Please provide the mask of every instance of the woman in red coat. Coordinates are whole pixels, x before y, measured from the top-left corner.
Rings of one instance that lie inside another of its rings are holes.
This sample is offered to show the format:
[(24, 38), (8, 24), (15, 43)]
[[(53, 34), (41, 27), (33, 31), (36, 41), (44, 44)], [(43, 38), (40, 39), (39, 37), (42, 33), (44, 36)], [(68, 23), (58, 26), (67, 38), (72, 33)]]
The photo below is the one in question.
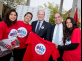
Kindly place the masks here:
[(73, 18), (69, 17), (68, 17), (65, 22), (64, 31), (64, 35), (63, 40), (65, 45), (63, 46), (56, 45), (56, 48), (63, 50), (64, 50), (63, 57), (62, 57), (64, 61), (81, 61), (81, 31), (78, 27), (77, 24)]

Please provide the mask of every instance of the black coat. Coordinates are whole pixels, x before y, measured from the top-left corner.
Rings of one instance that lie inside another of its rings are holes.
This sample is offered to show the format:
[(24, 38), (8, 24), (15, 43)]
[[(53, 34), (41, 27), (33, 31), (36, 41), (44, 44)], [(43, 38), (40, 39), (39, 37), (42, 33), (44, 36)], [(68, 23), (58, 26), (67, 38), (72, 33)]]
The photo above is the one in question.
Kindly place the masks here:
[[(52, 42), (54, 31), (56, 24), (55, 24), (53, 25), (52, 25), (48, 31), (49, 33), (50, 31), (50, 35), (49, 38), (50, 36), (49, 41)], [(63, 26), (65, 25), (63, 24), (62, 24)]]
[[(55, 24), (51, 26), (49, 30), (48, 28), (48, 33), (49, 31), (50, 35), (49, 37), (50, 37), (49, 40), (51, 42), (52, 42), (54, 31), (56, 24)], [(63, 51), (61, 50), (59, 50), (60, 54), (60, 59), (59, 57), (57, 61), (62, 61)], [(49, 61), (53, 61), (52, 56), (50, 56)], [(63, 26), (64, 26), (64, 25), (63, 24)]]
[[(37, 35), (40, 36), (40, 37), (46, 39), (44, 40), (48, 40), (48, 35), (49, 37), (48, 30), (47, 32), (48, 28), (52, 25), (51, 24), (45, 21), (44, 21), (41, 27), (44, 26), (44, 29), (40, 28), (40, 29)], [(36, 25), (38, 21), (34, 21), (33, 23), (32, 21), (31, 27), (32, 25), (32, 30), (35, 34), (35, 31)]]

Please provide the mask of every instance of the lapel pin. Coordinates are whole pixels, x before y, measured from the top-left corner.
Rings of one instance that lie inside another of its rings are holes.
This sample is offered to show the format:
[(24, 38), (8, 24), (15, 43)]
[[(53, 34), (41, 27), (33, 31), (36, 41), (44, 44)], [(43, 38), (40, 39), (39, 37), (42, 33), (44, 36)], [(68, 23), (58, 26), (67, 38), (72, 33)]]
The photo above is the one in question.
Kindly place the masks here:
[(42, 29), (44, 29), (44, 25), (45, 26), (44, 24), (41, 28)]

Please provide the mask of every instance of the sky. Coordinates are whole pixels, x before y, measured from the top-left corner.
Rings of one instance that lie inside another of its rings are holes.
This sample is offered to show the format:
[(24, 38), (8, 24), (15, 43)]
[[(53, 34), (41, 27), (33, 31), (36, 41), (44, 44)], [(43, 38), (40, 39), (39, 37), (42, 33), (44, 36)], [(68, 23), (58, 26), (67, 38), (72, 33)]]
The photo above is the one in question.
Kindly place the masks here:
[[(45, 3), (47, 4), (48, 2), (53, 3), (54, 1), (54, 6), (57, 4), (59, 4), (60, 7), (60, 4), (61, 0), (31, 0), (30, 6), (34, 7), (38, 7), (38, 5), (43, 6), (44, 2)], [(63, 5), (64, 10), (68, 10), (67, 11), (71, 9), (72, 8), (73, 0), (64, 0)]]

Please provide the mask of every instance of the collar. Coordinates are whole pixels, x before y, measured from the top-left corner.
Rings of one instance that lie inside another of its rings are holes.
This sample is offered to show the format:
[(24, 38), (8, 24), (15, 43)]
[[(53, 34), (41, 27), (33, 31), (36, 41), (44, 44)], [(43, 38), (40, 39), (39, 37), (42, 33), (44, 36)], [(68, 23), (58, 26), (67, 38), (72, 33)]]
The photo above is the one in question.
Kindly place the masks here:
[[(63, 23), (59, 24), (59, 26), (63, 25), (61, 24)], [(57, 23), (56, 26), (58, 26)]]
[[(43, 20), (41, 21), (40, 22), (42, 23), (45, 21)], [(39, 23), (39, 19), (38, 22)]]

